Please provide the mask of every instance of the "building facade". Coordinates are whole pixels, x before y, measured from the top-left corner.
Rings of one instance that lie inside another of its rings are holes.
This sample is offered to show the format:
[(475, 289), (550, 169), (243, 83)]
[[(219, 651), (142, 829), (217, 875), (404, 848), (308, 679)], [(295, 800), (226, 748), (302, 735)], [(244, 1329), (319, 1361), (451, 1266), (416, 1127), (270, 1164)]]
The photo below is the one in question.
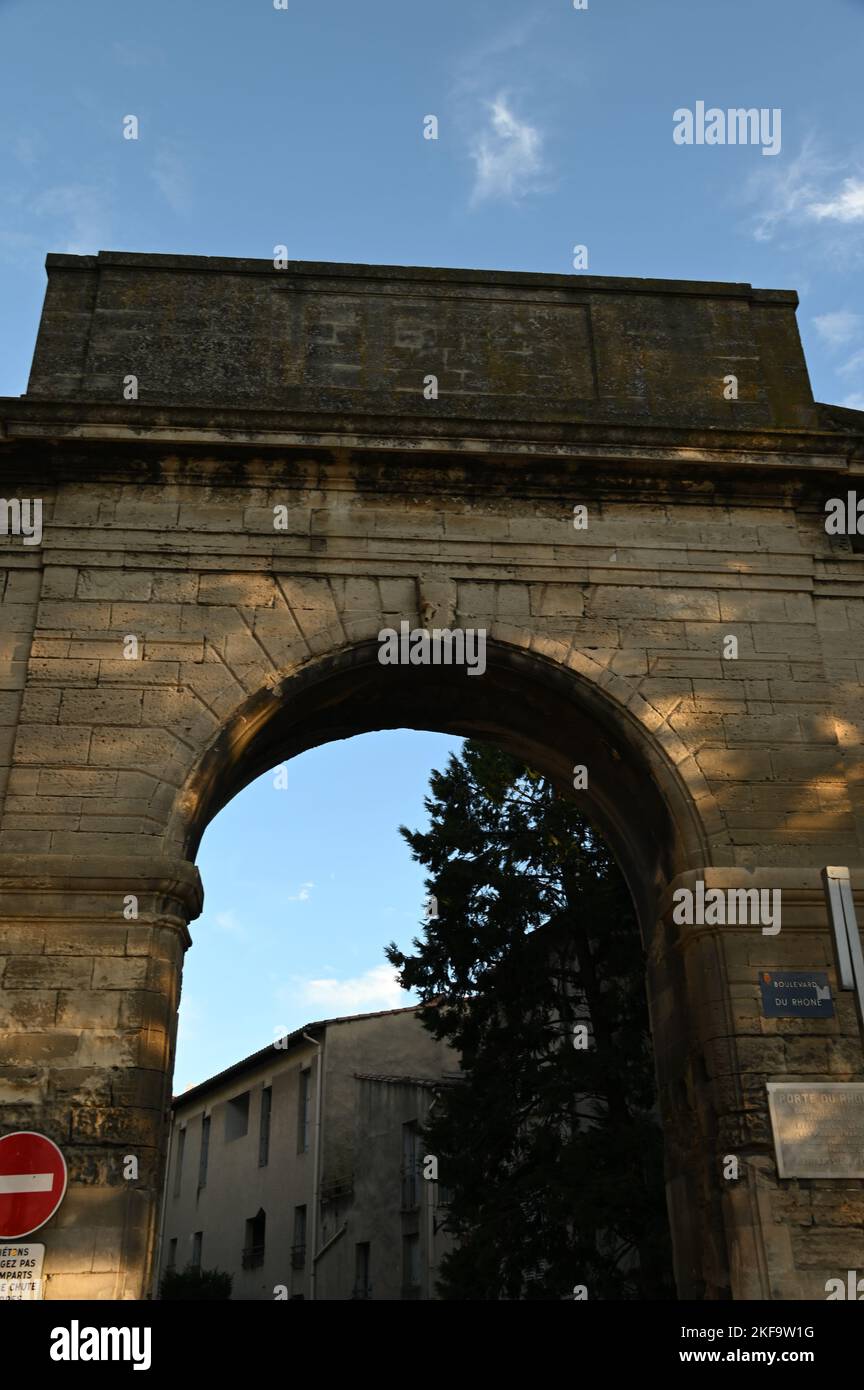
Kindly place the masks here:
[(169, 1268), (218, 1268), (232, 1274), (232, 1298), (243, 1300), (287, 1299), (434, 1299), (437, 1267), (447, 1246), (440, 1187), (422, 1149), (420, 1132), (438, 1088), (457, 1074), (456, 1055), (423, 1029), (414, 1007), (311, 1023), (174, 1099), (159, 1258), (159, 1280)]

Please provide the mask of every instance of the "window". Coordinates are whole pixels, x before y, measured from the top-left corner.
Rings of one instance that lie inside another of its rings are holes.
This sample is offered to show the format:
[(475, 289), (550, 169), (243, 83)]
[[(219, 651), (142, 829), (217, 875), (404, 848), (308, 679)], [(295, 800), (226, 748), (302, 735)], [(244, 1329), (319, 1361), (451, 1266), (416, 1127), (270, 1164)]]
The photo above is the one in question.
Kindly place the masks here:
[(199, 1191), (205, 1187), (207, 1178), (211, 1118), (205, 1115), (202, 1119), (201, 1142), (199, 1165), (198, 1186)]
[(191, 1264), (194, 1269), (201, 1269), (203, 1236), (203, 1232), (200, 1231), (193, 1234), (193, 1240)]
[(419, 1235), (403, 1235), (403, 1298), (418, 1298), (420, 1289), (420, 1250)]
[(306, 1250), (307, 1209), (305, 1205), (295, 1206), (294, 1213), (294, 1231), (292, 1251), (292, 1268), (299, 1269), (305, 1267)]
[(263, 1088), (261, 1095), (261, 1104), (259, 1142), (259, 1155), (258, 1160), (259, 1166), (266, 1166), (269, 1159), (270, 1125), (272, 1105), (272, 1087), (268, 1086)]
[(175, 1162), (173, 1195), (175, 1198), (179, 1196), (181, 1188), (183, 1161), (185, 1148), (186, 1131), (184, 1127), (178, 1131), (176, 1159)]
[(242, 1267), (247, 1270), (264, 1264), (265, 1248), (266, 1215), (263, 1209), (259, 1209), (255, 1216), (247, 1220), (245, 1224), (245, 1244), (242, 1253)]
[(177, 1238), (172, 1238), (169, 1243), (167, 1262), (166, 1268), (173, 1269), (176, 1267), (176, 1258), (178, 1241)]
[(448, 1208), (452, 1205), (453, 1191), (448, 1185), (438, 1183), (437, 1188), (437, 1205), (441, 1208)]
[(297, 1149), (298, 1153), (306, 1153), (309, 1148), (309, 1120), (311, 1089), (311, 1068), (305, 1068), (300, 1071), (298, 1103), (298, 1136)]
[(355, 1250), (355, 1280), (353, 1294), (353, 1299), (371, 1299), (370, 1268), (370, 1242), (356, 1243)]
[(225, 1136), (226, 1142), (235, 1140), (246, 1135), (248, 1131), (250, 1094), (248, 1091), (229, 1100), (226, 1105)]
[(417, 1122), (413, 1121), (402, 1125), (402, 1208), (407, 1211), (418, 1206), (418, 1187), (419, 1133)]

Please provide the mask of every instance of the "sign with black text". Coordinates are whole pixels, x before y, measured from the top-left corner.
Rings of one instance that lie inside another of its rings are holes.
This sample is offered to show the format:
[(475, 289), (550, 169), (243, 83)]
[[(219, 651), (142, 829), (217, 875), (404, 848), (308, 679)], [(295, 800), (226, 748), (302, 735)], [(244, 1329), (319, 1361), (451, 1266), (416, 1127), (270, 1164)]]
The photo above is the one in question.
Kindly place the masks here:
[(0, 1301), (34, 1301), (42, 1298), (42, 1272), (45, 1250), (44, 1244), (0, 1243)]

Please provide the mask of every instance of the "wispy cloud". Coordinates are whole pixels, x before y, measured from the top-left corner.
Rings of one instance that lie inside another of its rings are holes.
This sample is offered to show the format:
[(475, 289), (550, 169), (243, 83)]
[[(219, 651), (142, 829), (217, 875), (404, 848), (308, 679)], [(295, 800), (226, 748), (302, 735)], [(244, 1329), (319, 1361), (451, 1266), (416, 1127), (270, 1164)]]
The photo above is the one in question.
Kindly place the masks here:
[[(458, 131), (475, 169), (470, 200), (472, 207), (491, 200), (516, 202), (528, 195), (546, 191), (553, 186), (546, 130), (556, 126), (551, 110), (565, 89), (571, 102), (574, 83), (582, 80), (585, 61), (568, 52), (566, 70), (562, 70), (561, 55), (546, 42), (547, 29), (540, 14), (528, 12), (490, 32), (486, 26), (480, 40), (463, 48), (453, 63), (448, 95), (453, 125)], [(534, 113), (529, 120), (523, 113), (529, 105)]]
[(36, 162), (40, 141), (39, 137), (31, 133), (17, 133), (11, 138), (9, 147), (14, 157), (18, 162), (26, 167), (32, 167)]
[(110, 243), (110, 220), (107, 208), (107, 198), (103, 190), (93, 185), (73, 183), (48, 188), (35, 198), (33, 205), (34, 213), (60, 224), (65, 234), (65, 244), (51, 248), (70, 254), (93, 254)]
[(485, 103), (489, 114), (486, 125), (473, 138), (470, 153), (475, 165), (475, 181), (471, 197), (472, 205), (490, 199), (516, 200), (540, 189), (544, 166), (542, 151), (543, 137), (538, 128), (517, 117), (508, 102), (507, 94), (501, 93), (492, 101)]
[(40, 239), (33, 234), (13, 231), (0, 228), (0, 262), (11, 264), (18, 264), (31, 263), (34, 253), (38, 255), (43, 249)]
[(121, 40), (115, 40), (111, 46), (111, 51), (116, 62), (121, 65), (132, 68), (137, 68), (151, 65), (163, 58), (162, 50), (152, 45), (143, 44), (139, 41)]
[(844, 309), (814, 316), (813, 323), (819, 336), (832, 348), (838, 348), (849, 344), (859, 337), (864, 320), (860, 314)]
[(451, 95), (457, 102), (466, 97), (476, 97), (478, 93), (487, 92), (500, 84), (503, 70), (502, 60), (509, 65), (511, 61), (510, 55), (516, 50), (524, 50), (539, 21), (539, 15), (525, 14), (494, 32), (485, 34), (481, 41), (462, 53), (456, 63), (451, 88)]
[(182, 997), (178, 1013), (178, 1043), (186, 1044), (195, 1040), (200, 1036), (199, 1026), (205, 1019), (205, 1011), (199, 1002), (192, 997), (185, 994)]
[[(855, 350), (834, 368), (840, 378), (854, 378), (856, 386), (864, 375), (864, 348), (861, 344), (864, 333), (864, 316), (845, 308), (816, 316), (812, 320), (814, 327), (831, 353), (837, 353), (841, 349), (849, 350), (851, 345)], [(848, 408), (859, 410), (864, 409), (864, 395), (859, 391), (854, 391), (841, 400), (840, 404)], [(847, 380), (844, 384), (848, 387), (852, 383)]]
[(411, 1002), (409, 996), (398, 984), (396, 972), (390, 964), (380, 964), (357, 976), (341, 980), (335, 977), (297, 980), (290, 987), (277, 991), (281, 999), (304, 1004), (327, 1016), (364, 1012), (403, 1007)]
[(173, 211), (179, 213), (186, 212), (190, 207), (192, 202), (191, 189), (185, 165), (177, 150), (165, 144), (156, 154), (150, 175), (162, 195)]
[(864, 179), (850, 177), (844, 179), (840, 192), (827, 201), (811, 203), (807, 208), (807, 213), (818, 220), (831, 219), (842, 223), (857, 222), (864, 222)]
[[(759, 205), (753, 223), (753, 234), (758, 241), (770, 241), (782, 231), (811, 231), (820, 224), (837, 238), (848, 237), (849, 228), (864, 222), (864, 179), (857, 170), (850, 173), (851, 159), (826, 154), (814, 136), (805, 140), (798, 155), (784, 167), (756, 168), (744, 193), (745, 199)], [(835, 240), (835, 248), (842, 248), (843, 242)]]
[(216, 913), (212, 920), (215, 926), (220, 930), (230, 934), (245, 935), (244, 929), (241, 923), (237, 920), (236, 915), (232, 909)]
[(308, 901), (310, 896), (310, 890), (316, 885), (311, 881), (307, 881), (302, 884), (297, 894), (289, 894), (287, 900), (291, 902), (298, 902)]
[(804, 206), (818, 198), (817, 181), (825, 172), (823, 163), (812, 138), (807, 138), (799, 154), (787, 164), (755, 167), (747, 186), (745, 197), (760, 204), (754, 222), (754, 237), (761, 241), (771, 240), (780, 226), (790, 221), (802, 219)]

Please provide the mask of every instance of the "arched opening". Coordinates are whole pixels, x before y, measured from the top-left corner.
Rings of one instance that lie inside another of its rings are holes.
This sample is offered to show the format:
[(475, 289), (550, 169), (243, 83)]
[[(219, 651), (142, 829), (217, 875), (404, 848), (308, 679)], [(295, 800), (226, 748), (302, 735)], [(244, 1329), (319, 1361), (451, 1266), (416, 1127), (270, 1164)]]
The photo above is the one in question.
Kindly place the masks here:
[[(252, 697), (235, 714), (202, 758), (175, 804), (169, 832), (172, 849), (194, 858), (206, 827), (222, 807), (258, 776), (304, 751), (357, 734), (388, 729), (428, 730), (486, 740), (533, 766), (557, 786), (584, 800), (584, 814), (606, 841), (624, 873), (634, 903), (646, 951), (654, 955), (647, 986), (658, 1057), (659, 1088), (680, 1110), (682, 1024), (669, 1033), (669, 1011), (687, 1006), (681, 963), (658, 962), (654, 946), (658, 898), (669, 881), (687, 868), (711, 863), (710, 846), (690, 788), (638, 714), (586, 677), (536, 653), (490, 641), (484, 678), (471, 678), (462, 668), (381, 667), (376, 643), (366, 642), (312, 662)], [(692, 1267), (692, 1248), (700, 1242), (691, 1230), (677, 1230), (678, 1266)], [(672, 1167), (680, 1169), (692, 1155), (693, 1147), (679, 1134), (674, 1137)], [(573, 793), (573, 772), (578, 765), (588, 770), (585, 789)], [(716, 1231), (721, 1226), (716, 1211), (706, 1218)], [(309, 1067), (307, 1097), (314, 1073)]]
[(366, 642), (309, 664), (251, 697), (228, 723), (200, 761), (175, 804), (169, 832), (172, 848), (192, 860), (208, 823), (238, 791), (274, 765), (322, 743), (380, 729), (409, 728), (487, 739), (535, 767), (563, 789), (572, 789), (574, 766), (585, 766), (584, 813), (611, 847), (630, 887), (646, 945), (653, 931), (658, 894), (676, 873), (714, 861), (701, 818), (677, 769), (633, 712), (586, 678), (535, 653), (489, 640), (485, 675), (474, 679), (459, 667), (381, 666), (376, 642)]

